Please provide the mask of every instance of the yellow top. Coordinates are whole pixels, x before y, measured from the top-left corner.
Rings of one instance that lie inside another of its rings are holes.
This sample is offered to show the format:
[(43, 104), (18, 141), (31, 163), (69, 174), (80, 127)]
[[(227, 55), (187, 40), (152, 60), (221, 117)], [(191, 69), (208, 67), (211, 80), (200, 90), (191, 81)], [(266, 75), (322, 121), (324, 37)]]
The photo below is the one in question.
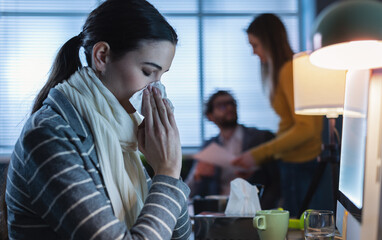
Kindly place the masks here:
[(279, 82), (274, 95), (272, 106), (277, 114), (280, 116), (279, 128), (275, 138), (250, 150), (257, 164), (261, 164), (271, 157), (281, 159), (285, 162), (300, 163), (308, 161), (318, 156), (321, 151), (321, 136), (323, 120), (321, 116), (295, 115), (294, 110), (293, 77), (292, 61), (289, 61), (282, 66), (279, 76)]

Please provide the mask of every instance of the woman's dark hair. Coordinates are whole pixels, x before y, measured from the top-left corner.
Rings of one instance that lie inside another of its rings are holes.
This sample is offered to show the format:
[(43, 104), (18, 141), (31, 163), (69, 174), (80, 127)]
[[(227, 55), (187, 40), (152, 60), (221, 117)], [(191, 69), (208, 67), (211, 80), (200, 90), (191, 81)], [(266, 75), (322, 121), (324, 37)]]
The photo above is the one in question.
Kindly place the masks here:
[(104, 41), (108, 43), (110, 47), (112, 59), (117, 60), (128, 52), (138, 48), (142, 40), (164, 40), (169, 41), (175, 45), (178, 39), (175, 31), (158, 11), (155, 7), (145, 0), (107, 0), (90, 13), (84, 25), (81, 33), (67, 41), (61, 48), (58, 53), (51, 68), (47, 82), (37, 96), (32, 109), (32, 113), (36, 112), (41, 107), (51, 88), (55, 87), (59, 83), (67, 79), (75, 72), (82, 67), (79, 55), (79, 48), (84, 47), (87, 64), (91, 65), (93, 47), (97, 42)]
[(227, 96), (225, 95), (231, 96), (235, 103), (236, 103), (236, 101), (233, 96), (229, 91), (221, 90), (219, 90), (210, 96), (205, 105), (205, 114), (206, 116), (211, 113), (213, 112), (214, 108), (214, 102), (217, 97), (222, 96)]
[[(287, 61), (292, 60), (293, 56), (293, 52), (289, 44), (285, 27), (279, 18), (275, 14), (266, 13), (258, 16), (253, 20), (249, 26), (246, 31), (247, 33), (257, 37), (260, 41), (263, 47), (267, 54), (268, 59), (268, 63), (262, 63), (263, 85), (270, 88), (270, 93), (271, 99), (278, 84), (279, 74), (281, 68)], [(267, 81), (268, 78), (272, 80), (269, 84)]]

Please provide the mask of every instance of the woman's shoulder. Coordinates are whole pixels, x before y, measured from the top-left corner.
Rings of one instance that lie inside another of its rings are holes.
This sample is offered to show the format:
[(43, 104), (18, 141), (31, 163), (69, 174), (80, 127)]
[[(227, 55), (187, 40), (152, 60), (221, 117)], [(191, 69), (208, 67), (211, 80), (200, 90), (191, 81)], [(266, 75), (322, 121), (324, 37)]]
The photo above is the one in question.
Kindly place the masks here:
[(33, 131), (45, 134), (48, 133), (66, 136), (76, 137), (78, 136), (85, 137), (85, 138), (91, 135), (91, 132), (86, 122), (80, 115), (74, 107), (65, 96), (58, 91), (54, 89), (52, 89), (48, 96), (48, 98), (44, 101), (44, 105), (37, 111), (31, 115), (24, 126), (23, 133), (26, 134)]
[(288, 61), (284, 63), (280, 69), (280, 77), (284, 77), (288, 76), (289, 77), (293, 75), (293, 67), (292, 60), (288, 60)]
[[(58, 143), (53, 146), (59, 146), (58, 142), (59, 143), (63, 142), (65, 144), (71, 143), (76, 145), (81, 143), (84, 139), (77, 132), (75, 128), (68, 122), (66, 120), (65, 116), (58, 113), (53, 109), (48, 106), (44, 105), (41, 109), (32, 114), (25, 124), (18, 140), (21, 145), (21, 148), (23, 152), (27, 153), (31, 151), (36, 147), (42, 144), (54, 142), (54, 143)], [(53, 149), (49, 149), (49, 151), (53, 151)]]
[(284, 84), (290, 85), (288, 84), (293, 84), (293, 67), (292, 60), (288, 60), (290, 61), (285, 62), (280, 69), (279, 76), (279, 83), (282, 85), (286, 85)]
[(60, 128), (64, 129), (64, 125), (66, 129), (68, 124), (65, 120), (64, 117), (56, 112), (51, 108), (48, 106), (44, 105), (44, 106), (30, 116), (28, 120), (26, 122), (23, 129), (22, 135), (28, 135), (29, 133), (37, 131), (43, 129), (53, 129), (60, 130)]

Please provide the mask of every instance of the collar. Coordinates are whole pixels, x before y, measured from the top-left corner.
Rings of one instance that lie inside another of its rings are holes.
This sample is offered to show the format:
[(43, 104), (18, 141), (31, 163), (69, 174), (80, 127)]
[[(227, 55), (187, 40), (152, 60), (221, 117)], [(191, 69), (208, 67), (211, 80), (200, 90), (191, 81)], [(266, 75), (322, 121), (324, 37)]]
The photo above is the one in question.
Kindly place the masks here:
[(227, 142), (231, 142), (229, 141), (236, 140), (241, 141), (241, 140), (243, 136), (243, 129), (242, 125), (238, 124), (235, 129), (233, 134), (232, 135), (229, 139), (224, 139), (220, 133), (219, 136), (219, 143), (220, 141), (223, 145)]

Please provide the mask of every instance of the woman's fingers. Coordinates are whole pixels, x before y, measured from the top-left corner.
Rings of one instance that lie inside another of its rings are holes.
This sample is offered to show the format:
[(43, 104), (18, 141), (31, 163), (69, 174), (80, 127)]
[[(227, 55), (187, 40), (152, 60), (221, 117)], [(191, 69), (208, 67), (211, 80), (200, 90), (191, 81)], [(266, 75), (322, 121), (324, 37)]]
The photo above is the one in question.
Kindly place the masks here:
[(145, 118), (144, 120), (145, 122), (145, 130), (150, 129), (153, 124), (152, 110), (151, 107), (150, 95), (151, 95), (148, 89), (145, 89), (143, 92), (142, 112), (142, 113)]
[(158, 113), (160, 120), (165, 128), (168, 129), (169, 129), (170, 125), (167, 114), (167, 109), (164, 103), (160, 92), (158, 88), (153, 87), (155, 103), (156, 103)]
[(161, 127), (162, 124), (161, 123), (158, 111), (158, 109), (155, 98), (154, 97), (155, 93), (153, 92), (155, 91), (154, 88), (151, 88), (150, 97), (151, 112), (152, 112), (153, 125), (155, 129), (155, 131), (158, 131)]
[(145, 155), (145, 142), (146, 144), (145, 139), (146, 141), (145, 136), (145, 128), (144, 126), (142, 127), (138, 127), (138, 131), (137, 135), (139, 150), (140, 151)]
[(256, 167), (255, 161), (254, 160), (250, 152), (251, 151), (248, 151), (244, 153), (243, 154), (232, 161), (232, 165), (235, 166), (241, 167), (247, 169), (247, 170)]
[(237, 157), (237, 158), (233, 160), (231, 164), (234, 166), (237, 166), (242, 167), (242, 157), (241, 156)]
[(164, 102), (167, 112), (168, 120), (172, 128), (177, 129), (177, 127), (174, 115), (169, 103), (168, 100), (164, 99), (161, 100)]
[(140, 131), (144, 129), (138, 129), (138, 136), (139, 144), (145, 153), (144, 153), (148, 162), (153, 168), (156, 174), (166, 175), (178, 178), (180, 174), (181, 164), (181, 149), (179, 133), (174, 123), (175, 129), (170, 126), (169, 118), (172, 117), (172, 112), (169, 108), (163, 101), (159, 93), (154, 93), (155, 90), (149, 86), (147, 90), (144, 91), (142, 108), (142, 112), (145, 117), (144, 134)]

